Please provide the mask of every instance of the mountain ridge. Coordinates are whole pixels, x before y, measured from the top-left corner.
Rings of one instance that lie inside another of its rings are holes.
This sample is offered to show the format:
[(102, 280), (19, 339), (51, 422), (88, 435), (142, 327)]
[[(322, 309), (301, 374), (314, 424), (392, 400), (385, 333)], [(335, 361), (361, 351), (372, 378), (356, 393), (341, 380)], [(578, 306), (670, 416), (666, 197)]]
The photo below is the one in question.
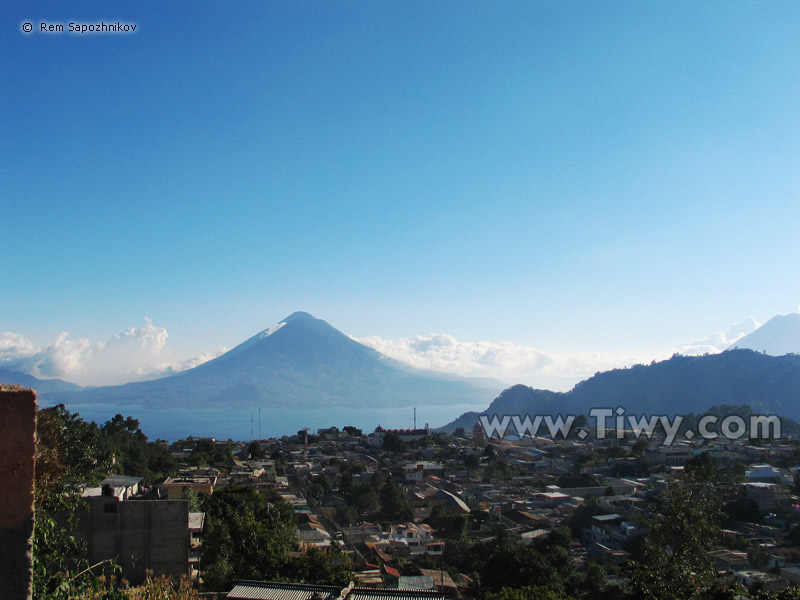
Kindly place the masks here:
[(471, 428), (481, 415), (587, 414), (591, 408), (615, 408), (622, 406), (628, 414), (669, 415), (697, 413), (716, 405), (747, 405), (765, 414), (776, 414), (800, 421), (800, 355), (773, 356), (746, 349), (731, 349), (721, 353), (690, 357), (677, 354), (665, 361), (602, 372), (579, 383), (568, 392), (538, 390), (519, 384), (506, 389), (490, 403), (485, 411), (465, 413), (440, 429), (450, 432), (457, 427)]

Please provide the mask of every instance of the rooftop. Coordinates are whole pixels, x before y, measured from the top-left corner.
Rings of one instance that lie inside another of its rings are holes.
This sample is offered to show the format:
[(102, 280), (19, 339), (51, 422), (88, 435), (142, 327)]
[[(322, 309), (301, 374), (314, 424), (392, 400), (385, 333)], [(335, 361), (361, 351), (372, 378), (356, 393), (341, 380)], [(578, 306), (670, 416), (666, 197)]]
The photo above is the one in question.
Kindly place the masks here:
[(124, 487), (130, 487), (135, 485), (142, 481), (142, 477), (116, 475), (108, 477), (101, 481), (101, 486)]
[(328, 586), (292, 583), (285, 583), (242, 580), (237, 582), (235, 586), (226, 597), (231, 600), (309, 600), (313, 598), (317, 600), (333, 600), (339, 597), (341, 590), (338, 586)]

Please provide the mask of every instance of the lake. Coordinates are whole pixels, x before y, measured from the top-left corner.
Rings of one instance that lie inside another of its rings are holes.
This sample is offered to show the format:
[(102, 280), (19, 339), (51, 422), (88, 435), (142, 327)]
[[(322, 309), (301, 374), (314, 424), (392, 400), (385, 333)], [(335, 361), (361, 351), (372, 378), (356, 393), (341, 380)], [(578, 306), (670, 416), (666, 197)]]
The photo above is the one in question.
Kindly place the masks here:
[[(104, 404), (67, 404), (68, 411), (79, 413), (84, 420), (102, 423), (109, 420), (117, 413), (138, 419), (142, 430), (150, 440), (161, 439), (172, 441), (183, 439), (190, 435), (197, 437), (213, 437), (217, 439), (249, 440), (291, 435), (307, 426), (312, 434), (318, 429), (333, 426), (342, 427), (350, 425), (360, 428), (365, 433), (372, 432), (379, 424), (385, 428), (412, 428), (414, 417), (412, 407), (386, 408), (327, 408), (296, 410), (262, 408), (259, 420), (259, 409), (169, 409), (127, 405), (119, 406)], [(486, 405), (463, 404), (459, 405), (417, 407), (417, 427), (423, 427), (427, 423), (433, 428), (443, 426), (467, 411), (482, 411)]]

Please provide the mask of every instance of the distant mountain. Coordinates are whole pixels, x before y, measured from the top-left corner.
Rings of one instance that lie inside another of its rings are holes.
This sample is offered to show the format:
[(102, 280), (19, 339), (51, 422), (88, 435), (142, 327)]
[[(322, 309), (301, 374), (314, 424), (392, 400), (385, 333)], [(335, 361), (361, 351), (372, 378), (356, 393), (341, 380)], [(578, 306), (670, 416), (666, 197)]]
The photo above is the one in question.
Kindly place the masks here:
[(81, 386), (59, 379), (40, 379), (22, 372), (5, 369), (0, 369), (0, 383), (7, 384), (17, 384), (27, 388), (34, 389), (40, 394), (56, 392), (68, 392), (82, 390)]
[(800, 314), (794, 313), (785, 315), (778, 315), (772, 318), (759, 328), (735, 342), (734, 347), (751, 349), (760, 352), (764, 352), (773, 356), (779, 356), (790, 353), (800, 353)]
[(332, 407), (365, 408), (422, 405), (477, 404), (485, 401), (502, 388), (500, 382), (464, 378), (415, 369), (385, 357), (376, 351), (353, 340), (323, 321), (303, 312), (296, 312), (277, 325), (259, 333), (223, 355), (190, 370), (156, 380), (70, 391), (55, 391), (44, 394), (47, 400), (68, 403), (96, 403), (145, 406), (154, 408), (181, 407), (214, 408), (256, 406), (294, 408)]
[(472, 428), (480, 415), (508, 415), (587, 414), (591, 408), (624, 408), (627, 414), (667, 415), (699, 413), (715, 405), (749, 405), (754, 411), (800, 419), (800, 355), (769, 356), (751, 350), (739, 349), (706, 356), (690, 356), (674, 355), (670, 360), (599, 373), (565, 393), (534, 389), (523, 385), (516, 385), (504, 391), (481, 413), (466, 413), (441, 429), (451, 431), (458, 427)]

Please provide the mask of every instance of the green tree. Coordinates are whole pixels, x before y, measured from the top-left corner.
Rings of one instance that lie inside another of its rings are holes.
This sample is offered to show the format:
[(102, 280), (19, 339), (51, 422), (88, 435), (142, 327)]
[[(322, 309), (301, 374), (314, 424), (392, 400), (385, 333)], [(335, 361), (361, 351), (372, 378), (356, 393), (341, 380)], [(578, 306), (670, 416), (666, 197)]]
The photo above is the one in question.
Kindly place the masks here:
[(281, 579), (287, 572), (287, 553), (296, 548), (295, 534), (296, 526), (293, 512), (290, 506), (275, 495), (270, 498), (260, 494), (253, 487), (229, 487), (204, 498), (207, 526), (203, 547), (203, 560), (206, 586), (211, 590), (222, 591), (229, 589), (235, 579)]
[(354, 507), (348, 506), (337, 506), (335, 510), (335, 517), (340, 525), (349, 526), (354, 524), (358, 516), (358, 512)]
[(82, 486), (96, 484), (111, 465), (112, 457), (96, 424), (86, 422), (76, 413), (71, 413), (62, 405), (38, 411), (34, 490), (34, 504), (35, 516), (33, 543), (33, 594), (35, 598), (59, 599), (67, 597), (91, 585), (95, 579), (85, 560), (79, 559), (85, 552), (85, 542), (72, 536), (76, 513), (81, 503), (80, 494)]
[(393, 480), (389, 476), (386, 480), (380, 492), (380, 499), (381, 511), (390, 519), (400, 521), (405, 521), (413, 519), (413, 509), (401, 490)]
[(265, 457), (265, 453), (261, 445), (258, 441), (252, 441), (248, 447), (248, 453), (252, 459), (261, 459)]
[(404, 452), (408, 449), (407, 444), (395, 433), (390, 431), (385, 434), (383, 441), (383, 449), (391, 453), (400, 453)]
[(692, 598), (700, 592), (711, 587), (714, 580), (714, 564), (709, 552), (719, 540), (721, 533), (719, 524), (721, 519), (717, 492), (711, 483), (699, 479), (690, 473), (686, 473), (683, 478), (671, 480), (664, 499), (664, 516), (649, 525), (642, 562), (631, 570), (631, 588), (635, 597), (656, 600), (675, 600)]
[[(553, 553), (554, 561), (533, 547), (516, 540), (507, 540), (502, 542), (496, 547), (482, 567), (480, 581), (482, 589), (486, 592), (499, 592), (504, 588), (518, 588), (542, 586), (561, 594), (564, 590), (564, 573), (573, 565), (566, 552)], [(560, 567), (557, 562), (564, 562)]]
[(333, 546), (325, 549), (315, 548), (310, 548), (304, 554), (289, 558), (287, 574), (292, 581), (324, 585), (346, 586), (353, 578), (352, 567), (349, 557), (338, 547)]
[(202, 512), (202, 504), (200, 496), (196, 490), (189, 486), (183, 488), (180, 498), (188, 501), (189, 505), (189, 512)]
[(100, 428), (105, 449), (113, 455), (115, 460), (112, 469), (114, 473), (142, 477), (144, 485), (149, 485), (156, 479), (174, 474), (177, 470), (177, 462), (171, 454), (167, 445), (162, 442), (151, 443), (140, 429), (138, 420), (130, 416), (124, 417), (118, 413)]

